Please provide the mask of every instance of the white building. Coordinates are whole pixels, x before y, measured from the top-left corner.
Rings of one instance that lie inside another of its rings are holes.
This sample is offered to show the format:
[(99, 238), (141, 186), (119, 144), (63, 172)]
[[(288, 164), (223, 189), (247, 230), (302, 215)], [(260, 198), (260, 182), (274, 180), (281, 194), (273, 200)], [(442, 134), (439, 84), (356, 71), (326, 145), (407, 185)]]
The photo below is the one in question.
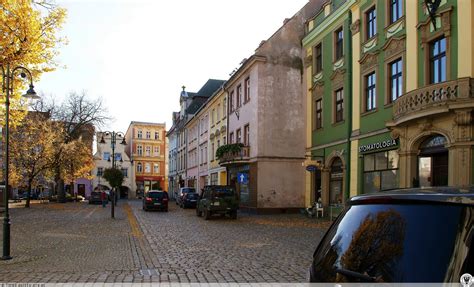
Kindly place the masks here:
[(111, 135), (101, 132), (97, 132), (97, 151), (94, 155), (95, 166), (93, 172), (94, 177), (92, 183), (94, 190), (100, 187), (110, 189), (110, 184), (102, 177), (105, 169), (112, 167), (112, 154), (115, 154), (115, 166), (119, 169), (121, 169), (124, 175), (124, 181), (121, 188), (120, 193), (121, 198), (133, 198), (136, 193), (135, 175), (134, 172), (133, 163), (125, 152), (125, 146), (122, 142), (124, 138), (118, 135), (116, 136), (116, 140), (113, 151), (112, 148)]

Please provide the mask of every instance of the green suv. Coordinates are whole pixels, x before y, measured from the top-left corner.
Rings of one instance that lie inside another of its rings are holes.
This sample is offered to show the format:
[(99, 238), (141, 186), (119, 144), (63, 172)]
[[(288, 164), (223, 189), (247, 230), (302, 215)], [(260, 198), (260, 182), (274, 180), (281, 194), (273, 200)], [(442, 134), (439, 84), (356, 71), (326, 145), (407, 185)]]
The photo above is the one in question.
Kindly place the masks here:
[(214, 214), (229, 215), (233, 219), (237, 219), (237, 210), (239, 206), (239, 202), (235, 191), (232, 187), (228, 186), (213, 185), (209, 185), (204, 187), (200, 196), (196, 209), (196, 214), (200, 217), (204, 215), (204, 217), (207, 221)]

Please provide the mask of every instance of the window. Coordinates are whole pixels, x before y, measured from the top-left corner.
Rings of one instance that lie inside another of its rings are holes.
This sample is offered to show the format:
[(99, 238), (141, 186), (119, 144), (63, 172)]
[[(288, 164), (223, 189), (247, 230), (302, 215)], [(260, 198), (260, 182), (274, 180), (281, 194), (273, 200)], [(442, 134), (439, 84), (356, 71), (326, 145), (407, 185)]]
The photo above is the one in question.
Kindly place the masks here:
[(151, 138), (151, 134), (148, 130), (146, 133), (146, 139), (150, 139)]
[(430, 83), (433, 84), (441, 82), (446, 81), (447, 68), (446, 63), (446, 40), (444, 37), (433, 41), (430, 45)]
[(151, 147), (150, 146), (146, 146), (145, 150), (146, 148), (146, 156), (151, 156)]
[(128, 177), (128, 169), (126, 168), (122, 168), (121, 170), (124, 177)]
[(229, 100), (230, 108), (230, 112), (233, 112), (234, 110), (234, 91), (231, 91), (230, 93)]
[(364, 192), (367, 193), (397, 188), (399, 187), (398, 170), (398, 163), (399, 157), (396, 150), (382, 152), (364, 155)]
[(223, 145), (227, 144), (226, 143), (226, 137), (224, 135), (223, 140)]
[(140, 130), (138, 130), (137, 136), (140, 140), (142, 137), (142, 131)]
[(366, 35), (366, 39), (370, 39), (370, 38), (374, 37), (377, 32), (376, 21), (376, 9), (374, 5), (373, 7), (369, 9), (366, 13), (366, 27), (367, 31)]
[(121, 153), (115, 153), (115, 161), (121, 161), (122, 159)]
[(316, 45), (314, 52), (315, 56), (315, 72), (316, 74), (322, 71), (322, 43), (318, 43), (320, 44)]
[(399, 98), (402, 94), (402, 82), (403, 84), (402, 75), (402, 59), (400, 58), (389, 64), (390, 72), (390, 91), (391, 99), (390, 97), (391, 102), (393, 102)]
[(110, 152), (104, 152), (103, 155), (103, 160), (105, 160), (109, 161), (110, 159)]
[(220, 146), (220, 140), (217, 140), (217, 148), (221, 147)]
[(237, 97), (236, 102), (237, 104), (236, 103), (237, 108), (241, 106), (242, 104), (242, 87), (243, 86), (239, 85), (237, 87)]
[(316, 129), (318, 129), (322, 128), (322, 99), (320, 99), (315, 102), (315, 125)]
[(160, 147), (159, 146), (155, 146), (154, 149), (154, 154), (155, 156), (159, 156), (160, 154)]
[(375, 85), (376, 77), (375, 72), (373, 72), (366, 76), (366, 104), (366, 111), (370, 111), (375, 109), (376, 107), (376, 83)]
[(137, 165), (137, 173), (141, 173), (142, 171), (142, 165), (143, 164), (139, 163)]
[(240, 143), (242, 142), (241, 133), (241, 129), (238, 129), (236, 132), (236, 143)]
[(340, 89), (336, 91), (335, 96), (335, 123), (343, 121), (344, 117), (344, 98), (343, 89)]
[(98, 167), (97, 172), (97, 176), (103, 176), (103, 167)]
[(234, 133), (232, 132), (230, 133), (229, 144), (233, 144), (234, 140)]
[(250, 79), (248, 76), (245, 80), (245, 94), (244, 101), (247, 102), (250, 100)]
[(155, 162), (154, 167), (154, 172), (155, 174), (159, 174), (160, 170), (159, 168), (159, 164), (156, 164)]
[(343, 31), (342, 27), (335, 31), (335, 60), (338, 60), (343, 57)]
[(249, 146), (250, 145), (249, 140), (249, 125), (248, 123), (245, 127), (244, 125), (244, 144), (245, 146)]
[(227, 100), (225, 97), (223, 101), (223, 107), (222, 105), (223, 111), (223, 117), (226, 117), (227, 113)]
[(215, 116), (214, 118), (215, 113), (215, 109), (213, 109), (211, 113), (211, 124), (214, 125), (215, 121)]
[(390, 24), (391, 24), (397, 21), (402, 15), (403, 14), (402, 9), (402, 0), (389, 0), (390, 2)]
[(138, 145), (137, 148), (137, 153), (140, 157), (143, 153), (142, 146), (140, 145)]
[(217, 123), (218, 122), (220, 121), (220, 110), (221, 108), (219, 103), (216, 110)]
[(155, 132), (155, 140), (159, 140), (159, 132)]
[(215, 160), (214, 159), (214, 158), (215, 152), (214, 154), (215, 146), (213, 142), (211, 145), (211, 161)]
[(146, 163), (145, 166), (145, 173), (150, 173), (151, 171), (151, 167), (149, 163)]

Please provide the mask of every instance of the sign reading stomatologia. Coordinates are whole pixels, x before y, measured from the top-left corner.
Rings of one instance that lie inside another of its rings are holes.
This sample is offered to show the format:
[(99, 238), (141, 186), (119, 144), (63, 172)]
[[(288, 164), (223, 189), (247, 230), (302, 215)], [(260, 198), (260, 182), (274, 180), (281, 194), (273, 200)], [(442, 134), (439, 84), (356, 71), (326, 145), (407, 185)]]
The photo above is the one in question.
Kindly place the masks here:
[(397, 139), (389, 139), (387, 140), (378, 142), (360, 146), (359, 148), (359, 152), (367, 152), (369, 151), (383, 149), (391, 147), (397, 146)]

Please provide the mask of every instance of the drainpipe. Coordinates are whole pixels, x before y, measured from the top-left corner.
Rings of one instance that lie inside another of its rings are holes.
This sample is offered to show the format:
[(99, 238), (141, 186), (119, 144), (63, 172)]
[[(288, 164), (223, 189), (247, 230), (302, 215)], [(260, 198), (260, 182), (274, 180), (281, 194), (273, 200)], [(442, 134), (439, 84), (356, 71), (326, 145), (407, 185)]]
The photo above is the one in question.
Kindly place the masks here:
[(351, 172), (351, 139), (350, 141), (352, 130), (352, 99), (353, 95), (352, 75), (352, 34), (350, 28), (352, 21), (352, 13), (349, 9), (348, 14), (348, 24), (349, 28), (348, 31), (349, 37), (347, 37), (347, 50), (348, 52), (347, 57), (348, 61), (347, 66), (347, 72), (348, 70), (347, 77), (349, 78), (348, 85), (348, 100), (347, 104), (348, 110), (348, 118), (347, 137), (348, 143), (347, 141), (346, 166), (346, 175), (347, 181), (345, 191), (345, 197), (347, 200), (350, 196)]

